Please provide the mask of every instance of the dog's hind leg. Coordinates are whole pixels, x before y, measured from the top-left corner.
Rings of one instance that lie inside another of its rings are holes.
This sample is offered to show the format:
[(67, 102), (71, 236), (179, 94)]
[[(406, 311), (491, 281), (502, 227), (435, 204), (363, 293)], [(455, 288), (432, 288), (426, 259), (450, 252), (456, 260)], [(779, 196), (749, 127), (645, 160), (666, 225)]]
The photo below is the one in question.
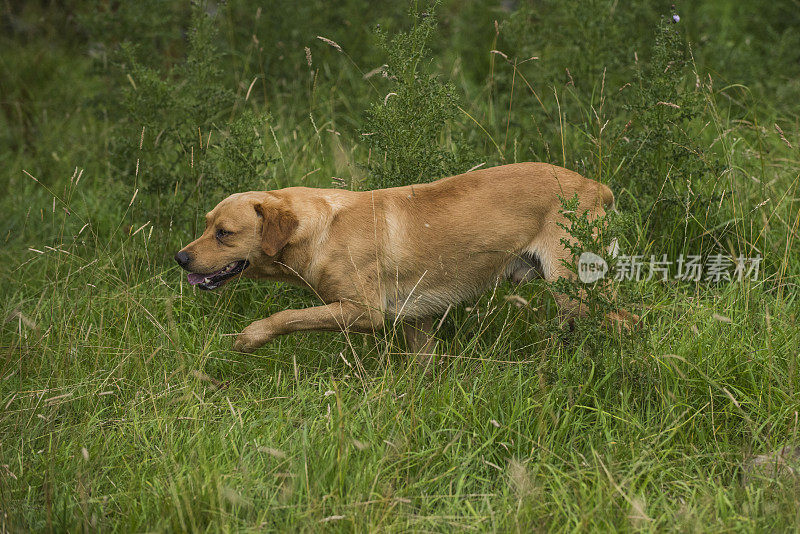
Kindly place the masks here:
[(325, 305), (302, 309), (291, 309), (278, 312), (267, 318), (255, 321), (243, 330), (234, 343), (234, 350), (242, 352), (251, 352), (278, 336), (300, 331), (347, 331), (363, 333), (372, 333), (383, 329), (384, 317), (381, 312), (355, 303), (341, 301)]
[(403, 332), (407, 348), (410, 353), (416, 356), (417, 362), (420, 366), (424, 367), (425, 373), (429, 373), (433, 369), (431, 366), (434, 362), (434, 349), (437, 341), (434, 332), (434, 322), (432, 317), (423, 317), (425, 318), (408, 319), (403, 322)]
[(431, 352), (436, 341), (433, 332), (433, 319), (429, 317), (424, 318), (410, 319), (403, 322), (403, 332), (407, 346), (410, 352), (417, 354), (425, 354)]
[[(545, 269), (544, 277), (547, 282), (554, 282), (561, 278), (572, 280), (576, 279), (575, 275), (563, 262), (572, 262), (573, 258), (571, 253), (561, 245), (561, 248), (553, 252), (547, 260), (549, 265)], [(558, 308), (559, 316), (562, 322), (567, 322), (571, 325), (575, 318), (584, 316), (586, 311), (579, 300), (559, 292), (554, 291), (553, 296)], [(578, 295), (582, 295), (582, 291)]]
[[(538, 257), (542, 265), (545, 281), (554, 282), (559, 279), (575, 280), (578, 276), (567, 266), (575, 261), (571, 253), (560, 241), (562, 237), (572, 239), (567, 233), (563, 233), (554, 237), (548, 242), (539, 244), (536, 248)], [(579, 289), (577, 299), (559, 292), (552, 292), (557, 305), (561, 321), (572, 325), (575, 318), (585, 316), (588, 311), (581, 301), (585, 296), (585, 290)], [(619, 307), (616, 311), (607, 313), (604, 318), (604, 322), (618, 330), (622, 328), (630, 329), (632, 325), (639, 321), (639, 317)]]

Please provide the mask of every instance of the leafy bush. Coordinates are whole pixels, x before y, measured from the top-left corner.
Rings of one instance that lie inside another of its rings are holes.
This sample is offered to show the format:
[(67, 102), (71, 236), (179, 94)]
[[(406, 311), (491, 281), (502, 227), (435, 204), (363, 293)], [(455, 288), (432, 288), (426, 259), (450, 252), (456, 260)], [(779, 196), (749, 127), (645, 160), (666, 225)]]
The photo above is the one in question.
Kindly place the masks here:
[(369, 188), (383, 188), (416, 183), (466, 171), (470, 160), (474, 157), (461, 137), (445, 144), (449, 126), (453, 121), (459, 109), (459, 101), (452, 83), (442, 83), (431, 71), (431, 59), (428, 55), (428, 45), (436, 30), (435, 5), (431, 5), (427, 12), (420, 13), (414, 9), (409, 13), (413, 20), (413, 28), (406, 32), (400, 32), (391, 39), (380, 27), (375, 30), (379, 47), (384, 53), (387, 61), (382, 74), (388, 82), (388, 93), (370, 106), (367, 113), (363, 135), (372, 151), (368, 165), (369, 174), (365, 184)]
[(621, 209), (641, 212), (646, 236), (664, 247), (669, 242), (684, 244), (686, 239), (717, 225), (719, 217), (719, 195), (715, 195), (715, 182), (725, 169), (714, 152), (699, 140), (699, 132), (712, 117), (707, 113), (704, 95), (708, 89), (694, 69), (689, 48), (674, 18), (662, 18), (656, 30), (650, 61), (645, 64), (638, 63), (634, 81), (629, 89), (625, 107), (631, 118), (620, 130), (621, 139), (613, 156), (622, 166), (614, 181), (620, 189), (625, 189), (631, 195), (619, 195)]
[[(612, 0), (545, 0), (541, 2), (523, 2), (499, 27), (496, 44), (495, 65), (490, 74), (491, 107), (489, 116), (495, 133), (504, 140), (514, 139), (514, 161), (536, 160), (568, 166), (589, 176), (597, 176), (600, 164), (585, 157), (595, 148), (590, 135), (592, 124), (597, 118), (591, 109), (604, 116), (600, 126), (609, 118), (613, 123), (620, 109), (618, 89), (631, 80), (634, 54), (642, 42), (641, 35), (657, 17), (652, 6), (646, 3), (621, 4)], [(638, 54), (646, 54), (646, 49), (639, 48)], [(607, 159), (606, 155), (602, 164), (605, 169)]]
[[(130, 82), (123, 96), (127, 117), (112, 144), (112, 159), (118, 178), (133, 189), (140, 189), (145, 209), (155, 217), (182, 218), (180, 211), (195, 212), (204, 206), (203, 196), (214, 198), (240, 190), (264, 187), (270, 165), (274, 160), (262, 135), (268, 131), (269, 114), (237, 109), (235, 94), (226, 86), (221, 65), (223, 59), (217, 48), (216, 19), (200, 7), (195, 7), (185, 60), (165, 71), (145, 66), (138, 60), (135, 46), (125, 42), (120, 49), (120, 67)], [(175, 210), (188, 204), (189, 210)]]

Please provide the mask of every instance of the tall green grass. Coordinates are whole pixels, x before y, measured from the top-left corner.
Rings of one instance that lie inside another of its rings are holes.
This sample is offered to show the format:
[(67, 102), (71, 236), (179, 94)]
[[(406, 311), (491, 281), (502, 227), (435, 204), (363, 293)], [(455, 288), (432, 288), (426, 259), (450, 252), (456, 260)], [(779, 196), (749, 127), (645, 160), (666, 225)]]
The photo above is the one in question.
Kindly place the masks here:
[[(394, 8), (373, 13), (355, 0), (335, 7), (310, 3), (293, 12), (234, 3), (218, 12), (202, 7), (218, 29), (219, 86), (232, 92), (232, 103), (213, 117), (179, 115), (203, 91), (182, 74), (192, 14), (179, 6), (127, 5), (105, 15), (78, 3), (67, 11), (30, 4), (3, 13), (2, 92), (0, 171), (4, 186), (0, 260), (0, 531), (310, 530), (496, 530), (790, 531), (798, 529), (798, 476), (753, 470), (752, 458), (798, 442), (798, 194), (800, 130), (786, 94), (797, 95), (797, 81), (767, 80), (762, 40), (772, 36), (790, 42), (783, 11), (763, 11), (763, 32), (741, 20), (740, 5), (726, 2), (682, 12), (675, 46), (687, 54), (685, 71), (663, 82), (694, 106), (692, 118), (664, 105), (639, 113), (627, 99), (653, 63), (658, 18), (644, 2), (624, 12), (613, 2), (549, 2), (509, 14), (490, 4), (440, 6), (425, 66), (449, 83), (462, 102), (434, 137), (438, 153), (456, 154), (463, 141), (479, 158), (468, 167), (531, 160), (563, 164), (612, 185), (627, 221), (619, 229), (625, 253), (652, 254), (706, 251), (763, 255), (762, 278), (736, 284), (638, 283), (628, 287), (644, 322), (631, 339), (611, 332), (598, 344), (591, 329), (555, 331), (556, 309), (547, 284), (499, 285), (475, 302), (452, 308), (439, 325), (435, 366), (427, 371), (406, 353), (392, 324), (379, 336), (316, 333), (283, 337), (249, 356), (231, 352), (232, 333), (277, 310), (312, 305), (313, 297), (297, 288), (240, 280), (213, 294), (194, 290), (170, 257), (195, 234), (200, 219), (234, 179), (253, 180), (268, 188), (296, 185), (354, 187), (370, 179), (372, 151), (364, 138), (367, 110), (381, 106), (394, 81), (363, 76), (386, 61), (367, 30), (378, 23), (388, 33), (413, 30), (413, 20)], [(113, 52), (124, 39), (139, 44), (139, 62), (172, 98), (142, 135), (145, 116), (120, 104), (121, 93), (153, 104), (130, 62)], [(699, 199), (688, 212), (649, 211), (634, 167), (660, 180), (681, 176), (672, 194), (688, 184)], [(750, 34), (756, 49), (738, 48), (727, 72), (718, 40), (741, 37)], [(165, 149), (156, 126), (173, 115), (185, 121)], [(580, 55), (583, 39), (607, 35), (606, 41), (591, 40), (592, 55)], [(791, 71), (793, 48), (785, 46), (780, 65)], [(168, 183), (159, 197), (147, 183)], [(677, 156), (665, 161), (658, 146)]]

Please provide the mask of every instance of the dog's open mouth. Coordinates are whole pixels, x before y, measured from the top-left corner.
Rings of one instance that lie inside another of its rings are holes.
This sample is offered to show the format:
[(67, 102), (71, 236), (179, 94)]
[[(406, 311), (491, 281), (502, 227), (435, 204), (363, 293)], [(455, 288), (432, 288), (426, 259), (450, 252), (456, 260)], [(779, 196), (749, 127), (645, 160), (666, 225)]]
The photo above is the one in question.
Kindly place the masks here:
[(234, 276), (240, 273), (249, 266), (248, 260), (238, 260), (227, 265), (218, 271), (209, 274), (191, 273), (188, 274), (188, 280), (191, 285), (195, 285), (199, 288), (205, 290), (211, 290), (215, 289)]

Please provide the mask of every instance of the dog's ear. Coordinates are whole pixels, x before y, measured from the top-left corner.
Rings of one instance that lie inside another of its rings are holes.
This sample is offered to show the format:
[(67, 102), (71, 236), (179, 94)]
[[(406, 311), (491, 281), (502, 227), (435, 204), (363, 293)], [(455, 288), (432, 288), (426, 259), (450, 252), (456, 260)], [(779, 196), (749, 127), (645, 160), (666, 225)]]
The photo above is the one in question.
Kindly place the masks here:
[(279, 206), (259, 204), (255, 204), (255, 209), (262, 220), (262, 226), (261, 247), (265, 254), (269, 256), (276, 256), (285, 246), (298, 226), (299, 222), (295, 215), (289, 210), (283, 207)]

